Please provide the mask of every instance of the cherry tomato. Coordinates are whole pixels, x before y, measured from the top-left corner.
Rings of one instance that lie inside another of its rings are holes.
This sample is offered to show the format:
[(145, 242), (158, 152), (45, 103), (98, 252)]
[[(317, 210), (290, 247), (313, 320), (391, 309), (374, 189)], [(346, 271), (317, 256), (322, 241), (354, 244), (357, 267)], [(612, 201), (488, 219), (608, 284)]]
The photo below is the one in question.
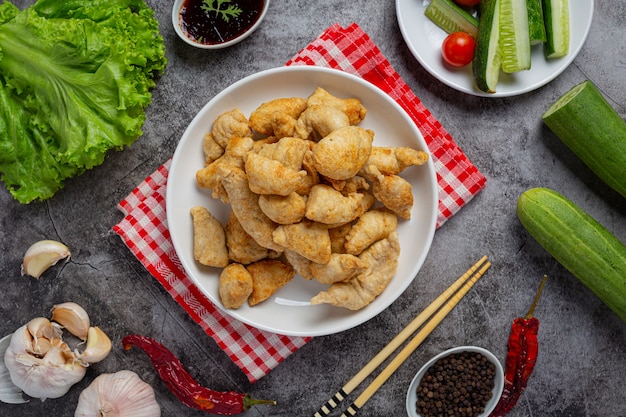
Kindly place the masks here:
[(454, 67), (462, 67), (471, 63), (473, 57), (475, 46), (475, 42), (472, 36), (464, 32), (456, 32), (447, 36), (443, 42), (442, 47), (442, 55), (444, 60), (450, 65)]
[(477, 6), (480, 2), (480, 0), (454, 0), (456, 4), (460, 5), (458, 6), (470, 7)]

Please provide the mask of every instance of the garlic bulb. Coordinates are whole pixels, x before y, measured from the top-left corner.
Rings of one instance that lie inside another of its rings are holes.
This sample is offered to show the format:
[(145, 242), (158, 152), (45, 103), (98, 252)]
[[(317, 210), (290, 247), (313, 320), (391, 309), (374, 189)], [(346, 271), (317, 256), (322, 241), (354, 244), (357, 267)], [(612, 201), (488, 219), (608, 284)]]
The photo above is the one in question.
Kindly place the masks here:
[[(28, 395), (42, 400), (61, 397), (77, 382), (83, 378), (89, 364), (101, 361), (110, 353), (112, 345), (108, 336), (99, 327), (90, 327), (88, 315), (82, 307), (75, 303), (68, 302), (53, 306), (52, 321), (42, 317), (34, 318), (14, 332), (3, 355), (6, 368), (13, 386), (13, 398), (15, 398), (15, 390), (21, 394), (21, 390)], [(87, 343), (82, 353), (77, 349), (72, 350), (62, 338), (64, 328)], [(0, 389), (5, 387), (0, 378)], [(8, 397), (11, 387), (7, 384)]]
[(45, 352), (38, 349), (39, 343), (37, 339), (30, 331), (28, 324), (21, 327), (11, 336), (11, 340), (4, 356), (4, 363), (9, 371), (12, 382), (29, 396), (39, 398), (43, 401), (48, 398), (58, 398), (65, 394), (70, 387), (82, 379), (86, 372), (86, 368), (79, 363), (75, 358), (69, 347), (59, 338), (48, 339)]
[(12, 382), (9, 371), (4, 363), (3, 357), (10, 344), (12, 334), (0, 339), (0, 401), (10, 404), (19, 404), (28, 402), (28, 400), (24, 399), (22, 394), (22, 390)]
[(21, 274), (31, 276), (38, 279), (47, 269), (56, 264), (59, 260), (64, 259), (69, 260), (71, 254), (67, 246), (59, 242), (52, 240), (41, 240), (30, 246), (26, 251), (21, 269)]
[(161, 417), (160, 407), (155, 398), (154, 392), (151, 386), (140, 379), (136, 373), (128, 370), (124, 370), (111, 374), (100, 374), (80, 395), (74, 417)]

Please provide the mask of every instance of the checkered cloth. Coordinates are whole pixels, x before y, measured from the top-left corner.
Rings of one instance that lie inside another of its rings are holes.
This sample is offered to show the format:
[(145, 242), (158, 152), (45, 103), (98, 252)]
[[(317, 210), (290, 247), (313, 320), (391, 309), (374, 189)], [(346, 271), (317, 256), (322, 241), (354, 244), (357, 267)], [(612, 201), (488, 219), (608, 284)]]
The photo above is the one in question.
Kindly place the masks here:
[[(205, 297), (186, 274), (173, 247), (168, 229), (165, 208), (166, 184), (171, 159), (160, 167), (133, 190), (118, 206), (125, 216), (113, 229), (146, 268), (163, 286), (171, 295), (242, 370), (251, 382), (255, 382), (270, 371), (292, 353), (308, 342), (311, 338), (280, 335), (253, 328), (223, 313)], [(415, 122), (425, 138), (434, 161), (439, 187), (439, 211), (437, 223), (438, 228), (485, 186), (485, 178), (468, 159), (441, 125), (426, 108), (394, 70), (378, 48), (356, 23), (344, 28), (335, 24), (322, 33), (319, 37), (288, 61), (286, 65), (316, 65), (336, 68), (360, 76), (378, 86), (400, 104)]]

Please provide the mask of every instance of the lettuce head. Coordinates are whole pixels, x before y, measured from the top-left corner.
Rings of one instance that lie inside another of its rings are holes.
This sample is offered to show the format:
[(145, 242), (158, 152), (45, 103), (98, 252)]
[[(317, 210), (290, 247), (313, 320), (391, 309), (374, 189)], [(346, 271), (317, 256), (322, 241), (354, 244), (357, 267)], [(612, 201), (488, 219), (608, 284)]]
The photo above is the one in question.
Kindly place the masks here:
[(164, 42), (159, 33), (153, 10), (142, 0), (41, 0), (22, 11), (6, 0), (0, 7), (0, 177), (16, 200), (24, 204), (49, 198), (64, 186), (65, 180), (101, 164), (110, 150), (119, 150), (133, 143), (142, 133), (141, 129), (145, 120), (145, 109), (151, 102), (150, 90), (155, 86), (155, 77), (164, 70), (166, 63)]

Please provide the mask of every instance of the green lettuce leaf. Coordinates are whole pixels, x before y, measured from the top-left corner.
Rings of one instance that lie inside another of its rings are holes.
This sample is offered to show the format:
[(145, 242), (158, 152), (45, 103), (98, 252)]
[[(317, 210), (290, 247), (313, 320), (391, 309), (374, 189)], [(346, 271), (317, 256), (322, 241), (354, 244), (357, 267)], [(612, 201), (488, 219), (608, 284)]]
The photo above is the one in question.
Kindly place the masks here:
[(0, 6), (0, 164), (1, 179), (15, 198), (22, 203), (49, 198), (64, 185), (65, 180), (103, 163), (108, 151), (121, 149), (133, 143), (142, 133), (141, 129), (145, 120), (145, 109), (151, 102), (150, 89), (155, 86), (155, 76), (163, 70), (166, 64), (164, 44), (152, 11), (143, 0), (118, 0), (62, 1), (40, 0), (28, 9), (19, 12), (8, 1)]

